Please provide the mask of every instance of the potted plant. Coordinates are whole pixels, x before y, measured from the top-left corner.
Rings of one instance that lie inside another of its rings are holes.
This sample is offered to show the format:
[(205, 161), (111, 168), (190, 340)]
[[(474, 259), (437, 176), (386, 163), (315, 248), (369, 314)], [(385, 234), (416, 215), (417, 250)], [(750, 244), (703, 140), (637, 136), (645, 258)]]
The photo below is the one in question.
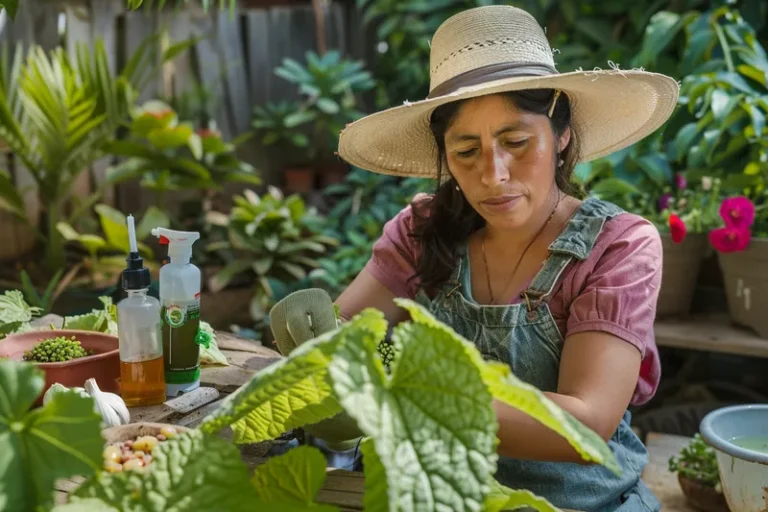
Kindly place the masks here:
[(718, 465), (716, 455), (713, 449), (705, 443), (697, 432), (689, 444), (682, 449), (678, 455), (670, 458), (668, 462), (669, 471), (677, 474), (678, 482), (687, 501), (690, 505), (704, 512), (729, 512), (729, 508), (722, 490), (718, 469)]
[[(208, 290), (217, 295), (240, 277), (246, 286), (247, 299), (239, 301), (244, 304), (250, 302), (250, 314), (257, 327), (267, 335), (268, 312), (273, 304), (292, 289), (290, 285), (307, 280), (309, 271), (319, 267), (318, 258), (338, 241), (321, 233), (324, 219), (312, 208), (308, 208), (301, 197), (296, 194), (287, 197), (277, 188), (270, 186), (267, 192), (261, 196), (250, 190), (234, 198), (235, 205), (227, 215), (220, 212), (210, 212), (207, 217), (209, 223), (218, 228), (218, 232), (212, 232), (213, 241), (207, 245), (207, 249), (219, 255), (226, 264), (207, 281)], [(228, 308), (232, 310), (231, 301), (217, 300)]]
[(768, 210), (766, 201), (757, 206), (747, 196), (734, 196), (724, 200), (720, 206), (721, 226), (710, 231), (709, 240), (712, 247), (717, 251), (718, 259), (723, 274), (730, 317), (734, 323), (754, 329), (760, 337), (768, 338), (768, 318), (762, 305), (768, 301)]
[(708, 253), (707, 231), (718, 223), (717, 211), (720, 194), (720, 180), (704, 176), (696, 186), (689, 186), (683, 172), (675, 175), (675, 185), (673, 190), (664, 192), (658, 199), (656, 206), (658, 211), (646, 214), (646, 218), (652, 221), (659, 230), (662, 242), (663, 254), (662, 283), (657, 304), (657, 317), (686, 315), (690, 312), (702, 262)]
[[(339, 134), (345, 125), (363, 116), (358, 109), (358, 95), (373, 88), (375, 84), (369, 72), (364, 70), (362, 62), (345, 59), (336, 49), (320, 55), (312, 51), (306, 53), (304, 65), (291, 58), (284, 59), (282, 65), (275, 69), (275, 74), (298, 87), (301, 98), (300, 103), (286, 103), (255, 107), (254, 128), (264, 135), (262, 140), (265, 145), (271, 145), (279, 142), (301, 150), (283, 170), (293, 174), (284, 175), (289, 192), (307, 192), (307, 182), (317, 175), (321, 176), (321, 186), (339, 182), (347, 172), (347, 165), (335, 157)], [(299, 175), (301, 189), (291, 179)]]

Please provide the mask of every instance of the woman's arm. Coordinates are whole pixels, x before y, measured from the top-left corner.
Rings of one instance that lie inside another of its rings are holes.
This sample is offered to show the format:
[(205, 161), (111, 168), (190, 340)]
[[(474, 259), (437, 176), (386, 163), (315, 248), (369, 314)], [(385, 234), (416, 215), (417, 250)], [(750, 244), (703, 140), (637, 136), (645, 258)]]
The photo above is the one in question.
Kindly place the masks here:
[[(630, 402), (636, 386), (641, 362), (641, 352), (634, 346), (606, 332), (594, 331), (584, 331), (567, 337), (562, 355), (557, 393), (544, 394), (607, 441), (616, 430)], [(567, 441), (558, 434), (520, 411), (500, 402), (495, 402), (494, 406), (499, 423), (498, 436), (500, 440), (499, 454), (521, 459), (584, 463), (583, 459)]]
[(367, 269), (363, 270), (341, 294), (335, 302), (339, 307), (342, 321), (346, 321), (365, 309), (371, 307), (380, 310), (384, 315), (390, 328), (408, 318), (408, 312), (394, 303), (395, 295), (385, 286), (378, 281)]

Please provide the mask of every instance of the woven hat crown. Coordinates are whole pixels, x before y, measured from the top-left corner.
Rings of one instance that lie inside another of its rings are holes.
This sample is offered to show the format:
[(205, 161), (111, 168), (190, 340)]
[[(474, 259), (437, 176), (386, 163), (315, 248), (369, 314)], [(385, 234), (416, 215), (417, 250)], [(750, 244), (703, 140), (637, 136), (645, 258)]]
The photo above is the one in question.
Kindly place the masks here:
[(483, 66), (506, 63), (530, 63), (543, 64), (554, 68), (554, 61), (551, 48), (543, 30), (534, 17), (524, 10), (510, 6), (488, 6), (463, 11), (446, 20), (436, 31), (431, 42), (430, 63), (430, 92), (442, 83), (461, 74)]

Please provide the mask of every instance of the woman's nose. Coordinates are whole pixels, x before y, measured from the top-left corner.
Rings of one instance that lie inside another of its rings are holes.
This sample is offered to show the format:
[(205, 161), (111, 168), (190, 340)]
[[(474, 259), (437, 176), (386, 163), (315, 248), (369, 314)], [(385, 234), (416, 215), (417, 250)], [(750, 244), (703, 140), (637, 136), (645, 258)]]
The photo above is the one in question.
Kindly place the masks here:
[(496, 144), (494, 143), (491, 151), (486, 152), (483, 162), (482, 179), (483, 184), (489, 187), (496, 186), (509, 180), (509, 164), (508, 160), (510, 155)]

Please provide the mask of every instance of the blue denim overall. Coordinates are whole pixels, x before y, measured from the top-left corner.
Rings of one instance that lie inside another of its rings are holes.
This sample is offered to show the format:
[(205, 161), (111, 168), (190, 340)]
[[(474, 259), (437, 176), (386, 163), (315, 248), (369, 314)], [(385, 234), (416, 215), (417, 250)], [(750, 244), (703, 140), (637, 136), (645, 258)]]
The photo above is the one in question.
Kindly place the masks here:
[[(550, 254), (542, 268), (522, 294), (523, 302), (505, 306), (481, 306), (472, 299), (469, 261), (466, 252), (446, 286), (431, 300), (421, 291), (417, 299), (438, 319), (475, 344), (484, 357), (507, 363), (517, 377), (544, 391), (557, 392), (559, 366), (564, 340), (551, 314), (547, 301), (559, 278), (570, 262), (587, 259), (606, 220), (623, 212), (614, 205), (591, 198), (585, 200), (559, 236), (550, 246)], [(639, 479), (648, 459), (646, 449), (629, 425), (630, 415), (628, 410), (617, 430), (608, 443), (622, 469), (622, 476), (616, 476), (603, 466), (531, 461), (500, 457), (496, 477), (501, 483), (511, 488), (526, 489), (546, 498), (556, 507), (586, 511), (613, 511), (628, 512), (660, 510), (660, 504), (652, 493)]]

